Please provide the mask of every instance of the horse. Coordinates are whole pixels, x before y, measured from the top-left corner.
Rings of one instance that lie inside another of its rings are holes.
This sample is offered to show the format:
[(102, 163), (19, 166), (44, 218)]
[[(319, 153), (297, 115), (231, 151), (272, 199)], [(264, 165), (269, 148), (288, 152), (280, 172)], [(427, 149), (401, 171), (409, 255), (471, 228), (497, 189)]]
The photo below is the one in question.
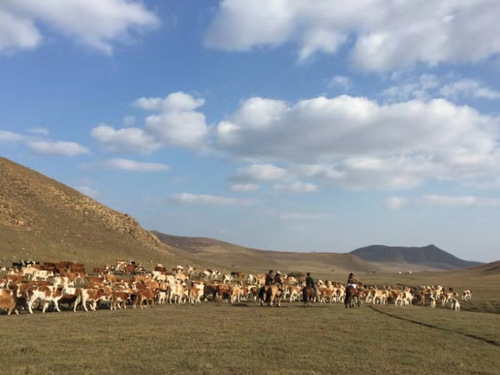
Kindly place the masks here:
[(260, 288), (258, 294), (258, 298), (260, 301), (262, 307), (266, 302), (268, 306), (270, 306), (275, 303), (277, 307), (281, 307), (281, 301), (284, 295), (283, 290), (282, 291), (276, 283), (272, 285), (265, 285)]
[(305, 286), (302, 290), (302, 297), (304, 304), (304, 306), (311, 306), (315, 299), (315, 293), (314, 288), (313, 288), (309, 286)]
[(358, 289), (352, 285), (349, 284), (346, 288), (345, 293), (345, 301), (344, 299), (345, 308), (349, 307), (348, 306), (352, 308), (353, 307), (354, 307), (356, 303), (359, 307), (361, 304), (361, 302), (358, 296)]

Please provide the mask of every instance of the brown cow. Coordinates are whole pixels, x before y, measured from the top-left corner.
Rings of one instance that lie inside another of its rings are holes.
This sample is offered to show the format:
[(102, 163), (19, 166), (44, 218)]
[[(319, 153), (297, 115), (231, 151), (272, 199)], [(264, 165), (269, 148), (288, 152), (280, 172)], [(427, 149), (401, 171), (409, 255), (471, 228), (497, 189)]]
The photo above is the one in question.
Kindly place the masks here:
[(143, 306), (143, 302), (146, 301), (146, 307), (149, 307), (149, 302), (151, 302), (151, 307), (153, 307), (157, 292), (157, 289), (144, 288), (137, 291), (137, 295), (135, 299), (133, 307), (136, 308), (136, 307), (138, 303), (141, 309), (145, 306)]
[(18, 315), (20, 314), (16, 308), (16, 298), (14, 292), (10, 290), (4, 289), (0, 289), (0, 309), (4, 309), (7, 310), (7, 315), (11, 315), (12, 311), (13, 311)]

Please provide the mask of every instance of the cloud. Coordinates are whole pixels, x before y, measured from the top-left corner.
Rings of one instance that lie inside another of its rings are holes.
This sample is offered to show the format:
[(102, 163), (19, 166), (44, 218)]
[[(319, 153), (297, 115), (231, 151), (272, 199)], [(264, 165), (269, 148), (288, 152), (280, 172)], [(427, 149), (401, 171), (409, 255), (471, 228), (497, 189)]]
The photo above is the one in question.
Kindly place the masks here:
[(166, 98), (151, 98), (141, 97), (134, 102), (135, 106), (144, 110), (176, 113), (177, 112), (189, 112), (205, 104), (204, 99), (194, 97), (188, 94), (181, 92), (170, 93)]
[(246, 200), (228, 197), (211, 195), (199, 194), (183, 193), (171, 195), (170, 199), (171, 201), (184, 204), (197, 205), (210, 205), (225, 206), (246, 205), (250, 204), (250, 201)]
[(466, 207), (489, 208), (496, 208), (500, 207), (500, 198), (485, 198), (473, 196), (457, 196), (435, 195), (425, 195), (422, 199), (424, 203), (436, 206), (453, 208), (454, 207)]
[(34, 26), (34, 21), (28, 18), (19, 16), (10, 12), (8, 8), (5, 8), (5, 5), (0, 5), (0, 51), (20, 49), (32, 49), (39, 45), (42, 39), (38, 29)]
[(31, 141), (27, 143), (29, 148), (40, 154), (46, 155), (63, 156), (70, 157), (82, 154), (88, 154), (90, 150), (74, 142), (56, 141)]
[(149, 111), (154, 111), (160, 113), (149, 115), (145, 118), (143, 127), (126, 128), (116, 129), (106, 124), (102, 124), (92, 129), (91, 135), (99, 141), (106, 147), (114, 151), (151, 153), (163, 146), (168, 147), (181, 147), (199, 150), (204, 148), (210, 131), (204, 114), (194, 110), (204, 104), (205, 100), (180, 92), (175, 92), (164, 98), (151, 98), (143, 97), (132, 102), (133, 106)]
[(45, 128), (38, 127), (36, 128), (32, 128), (28, 130), (30, 133), (38, 135), (45, 136), (49, 135), (50, 133), (49, 129)]
[(247, 167), (239, 168), (235, 177), (236, 180), (241, 181), (264, 182), (270, 182), (280, 180), (288, 176), (288, 172), (284, 169), (270, 164), (253, 164)]
[(317, 186), (313, 184), (309, 183), (306, 183), (298, 181), (295, 181), (290, 183), (284, 184), (274, 184), (272, 189), (285, 192), (298, 193), (310, 193), (317, 192), (318, 190)]
[(114, 42), (129, 39), (132, 35), (158, 26), (160, 22), (156, 15), (146, 9), (141, 1), (125, 0), (46, 0), (42, 2), (35, 0), (5, 0), (0, 5), (0, 50), (11, 50), (32, 49), (40, 45), (43, 39), (42, 33), (55, 32), (65, 37), (72, 39), (108, 54), (112, 53)]
[(395, 197), (390, 197), (385, 200), (385, 203), (388, 208), (392, 210), (398, 210), (400, 209), (406, 204), (408, 200), (405, 198), (399, 197), (393, 196)]
[(432, 98), (443, 97), (455, 101), (458, 99), (462, 100), (469, 99), (487, 99), (489, 100), (500, 99), (500, 93), (487, 87), (485, 84), (477, 80), (466, 78), (456, 80), (452, 77), (446, 76), (442, 77), (438, 77), (434, 75), (424, 74), (417, 78), (411, 78), (398, 85), (387, 88), (382, 92), (382, 96), (390, 102), (397, 102), (415, 99), (426, 101)]
[(0, 142), (15, 142), (23, 140), (23, 136), (19, 134), (13, 132), (0, 130)]
[(164, 113), (158, 115), (154, 115), (146, 117), (145, 131), (162, 144), (166, 146), (173, 146), (191, 148), (199, 148), (203, 146), (209, 132), (205, 117), (201, 112), (186, 112)]
[(135, 128), (124, 128), (116, 130), (113, 127), (106, 124), (101, 124), (91, 130), (91, 136), (99, 141), (106, 147), (114, 151), (123, 151), (149, 153), (159, 148), (160, 144), (149, 134), (145, 133), (143, 129)]
[(257, 184), (253, 184), (249, 183), (247, 184), (232, 184), (230, 188), (232, 191), (239, 192), (246, 192), (253, 191), (259, 189), (259, 185)]
[(357, 68), (368, 71), (390, 71), (410, 66), (421, 62), (432, 66), (442, 63), (459, 63), (476, 62), (500, 54), (500, 26), (496, 17), (500, 12), (500, 3), (495, 0), (479, 0), (475, 2), (423, 0), (418, 2), (396, 1), (357, 1), (323, 0), (315, 1), (313, 6), (309, 0), (283, 1), (258, 0), (250, 2), (242, 0), (223, 0), (220, 4), (205, 36), (205, 46), (233, 51), (248, 51), (260, 47), (274, 47), (289, 43), (297, 44), (299, 59), (305, 59), (316, 53), (335, 54), (344, 46), (352, 46), (349, 57)]
[[(237, 182), (256, 182), (287, 179), (294, 180), (300, 176), (314, 178), (320, 177), (335, 184), (348, 188), (361, 188), (372, 187), (395, 189), (414, 187), (429, 179), (458, 180), (467, 181), (489, 179), (499, 175), (500, 152), (497, 142), (499, 135), (499, 119), (481, 114), (471, 107), (456, 105), (444, 99), (420, 100), (383, 104), (365, 98), (343, 95), (333, 98), (320, 97), (289, 103), (272, 99), (252, 98), (242, 103), (240, 109), (216, 126), (217, 146), (231, 156), (261, 162), (237, 171)], [(278, 162), (288, 169), (276, 167), (269, 162)]]
[(125, 159), (118, 158), (114, 158), (110, 159), (103, 163), (103, 166), (110, 168), (118, 169), (126, 171), (135, 172), (155, 172), (168, 170), (169, 166), (165, 164), (159, 163), (141, 162)]
[(339, 88), (344, 90), (347, 91), (352, 87), (352, 82), (350, 78), (349, 77), (336, 75), (337, 76), (332, 77), (328, 83), (327, 86), (329, 88)]
[(496, 99), (500, 99), (500, 92), (490, 89), (480, 82), (472, 79), (463, 79), (446, 85), (441, 88), (440, 93), (444, 96), (448, 98), (455, 99), (463, 97), (468, 98), (489, 99), (491, 100)]

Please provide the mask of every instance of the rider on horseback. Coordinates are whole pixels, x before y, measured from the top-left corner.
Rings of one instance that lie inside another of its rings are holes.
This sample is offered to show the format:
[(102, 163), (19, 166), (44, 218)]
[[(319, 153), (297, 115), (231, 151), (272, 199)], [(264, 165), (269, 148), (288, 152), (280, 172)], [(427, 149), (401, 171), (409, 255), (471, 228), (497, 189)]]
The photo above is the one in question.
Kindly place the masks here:
[(277, 271), (276, 275), (274, 277), (274, 284), (276, 284), (277, 285), (279, 290), (283, 293), (283, 283), (282, 276), (280, 272), (281, 271)]
[(306, 286), (313, 288), (315, 296), (316, 298), (317, 294), (317, 288), (316, 284), (313, 279), (309, 272), (308, 272), (305, 280), (306, 284)]
[(270, 302), (271, 296), (270, 286), (274, 284), (274, 275), (273, 270), (270, 270), (268, 274), (266, 275), (265, 282), (264, 290), (266, 294), (266, 302)]
[(358, 285), (361, 284), (359, 280), (355, 277), (353, 273), (350, 273), (347, 281), (346, 288), (346, 290), (348, 286), (352, 286), (355, 289), (356, 293), (355, 295), (357, 296), (359, 291), (358, 289)]

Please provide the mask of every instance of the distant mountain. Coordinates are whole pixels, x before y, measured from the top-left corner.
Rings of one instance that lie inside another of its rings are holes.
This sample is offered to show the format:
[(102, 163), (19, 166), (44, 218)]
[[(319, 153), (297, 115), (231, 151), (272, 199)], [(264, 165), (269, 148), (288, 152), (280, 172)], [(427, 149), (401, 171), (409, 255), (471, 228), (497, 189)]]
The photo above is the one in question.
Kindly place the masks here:
[(430, 245), (423, 247), (393, 247), (381, 245), (372, 245), (351, 251), (350, 254), (354, 255), (366, 261), (376, 263), (396, 263), (417, 265), (439, 269), (462, 269), (481, 265), (483, 263), (471, 261), (466, 261), (458, 258), (440, 249), (434, 245)]
[(0, 264), (9, 266), (13, 260), (30, 259), (38, 261), (76, 261), (96, 265), (115, 263), (117, 259), (135, 260), (145, 262), (174, 262), (175, 256), (165, 244), (159, 241), (157, 237), (140, 226), (137, 220), (127, 214), (115, 211), (69, 187), (30, 169), (0, 157)]
[(176, 252), (180, 256), (194, 256), (201, 262), (218, 266), (227, 271), (238, 270), (257, 272), (266, 272), (270, 269), (286, 272), (311, 272), (317, 277), (327, 277), (333, 280), (343, 280), (349, 272), (367, 273), (374, 272), (381, 272), (381, 268), (354, 255), (342, 253), (292, 252), (253, 249), (209, 238), (174, 236), (153, 231), (158, 238)]

